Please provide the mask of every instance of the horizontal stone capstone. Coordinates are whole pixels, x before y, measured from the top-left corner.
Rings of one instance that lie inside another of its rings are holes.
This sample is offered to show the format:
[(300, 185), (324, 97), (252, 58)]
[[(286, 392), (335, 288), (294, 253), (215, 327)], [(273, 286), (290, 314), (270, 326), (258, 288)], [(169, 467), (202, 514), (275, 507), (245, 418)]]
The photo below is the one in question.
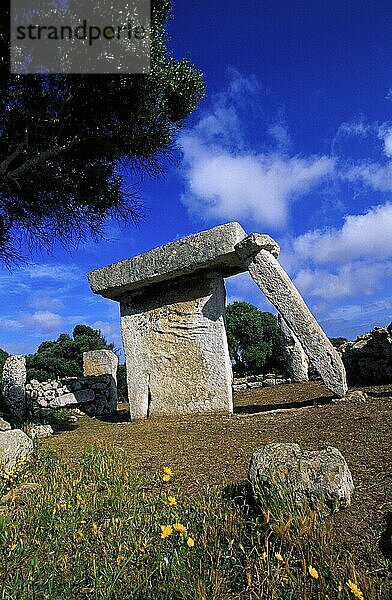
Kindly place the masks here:
[(220, 272), (224, 277), (247, 271), (242, 261), (235, 252), (235, 246), (247, 235), (239, 223), (231, 222), (184, 238), (152, 250), (124, 261), (119, 262), (89, 273), (88, 278), (92, 291), (110, 299), (119, 300), (123, 294), (134, 291), (152, 284), (179, 278), (205, 269)]

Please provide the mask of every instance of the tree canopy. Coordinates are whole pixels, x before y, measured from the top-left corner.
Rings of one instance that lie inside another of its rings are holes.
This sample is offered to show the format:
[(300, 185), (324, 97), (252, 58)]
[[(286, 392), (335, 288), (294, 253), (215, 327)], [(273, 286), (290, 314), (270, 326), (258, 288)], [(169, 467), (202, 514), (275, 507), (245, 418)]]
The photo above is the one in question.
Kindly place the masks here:
[(286, 360), (282, 335), (276, 319), (271, 313), (262, 312), (253, 305), (245, 302), (236, 302), (227, 306), (227, 332), (229, 351), (234, 370), (239, 374), (252, 373), (263, 373), (270, 370), (282, 372), (286, 372)]
[[(26, 236), (30, 242), (48, 245), (56, 238), (67, 243), (89, 235), (99, 236), (106, 217), (138, 219), (142, 212), (134, 190), (135, 174), (159, 174), (163, 170), (177, 131), (205, 93), (201, 74), (188, 59), (177, 60), (168, 52), (166, 27), (171, 8), (171, 0), (152, 0), (152, 21), (151, 74), (107, 75), (11, 75), (9, 69), (9, 4), (2, 8), (0, 19), (0, 259), (13, 262), (18, 256), (18, 240)], [(131, 188), (125, 189), (125, 175), (129, 175)]]
[(329, 338), (330, 341), (335, 348), (337, 348), (340, 346), (344, 343), (349, 341), (347, 338), (343, 337), (338, 337), (334, 338)]
[(40, 344), (36, 353), (27, 356), (26, 360), (27, 374), (27, 380), (36, 379), (43, 381), (53, 378), (79, 376), (83, 375), (83, 353), (92, 350), (105, 349), (114, 350), (114, 345), (106, 341), (99, 331), (85, 325), (77, 325), (73, 331), (72, 337), (64, 333), (60, 335), (56, 341), (46, 341)]

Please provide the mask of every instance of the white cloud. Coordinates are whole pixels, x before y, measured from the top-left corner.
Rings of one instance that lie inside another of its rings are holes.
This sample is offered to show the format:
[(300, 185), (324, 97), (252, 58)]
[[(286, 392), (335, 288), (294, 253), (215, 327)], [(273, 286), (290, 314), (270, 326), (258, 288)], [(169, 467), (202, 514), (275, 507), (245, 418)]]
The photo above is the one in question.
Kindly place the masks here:
[(381, 164), (369, 161), (361, 161), (360, 163), (348, 167), (344, 170), (341, 173), (342, 178), (354, 183), (361, 182), (371, 187), (375, 190), (382, 192), (387, 192), (392, 191), (392, 163), (385, 164)]
[(60, 310), (64, 309), (64, 303), (61, 299), (48, 296), (49, 295), (37, 295), (32, 297), (31, 297), (28, 303), (33, 308), (40, 310)]
[(20, 319), (21, 323), (30, 328), (35, 329), (42, 333), (52, 333), (58, 331), (62, 328), (64, 324), (64, 320), (62, 316), (58, 314), (48, 311), (38, 311), (32, 314), (24, 313), (21, 314)]
[(76, 264), (57, 264), (53, 265), (45, 264), (31, 264), (24, 268), (24, 272), (32, 279), (43, 279), (66, 282), (70, 280), (77, 280), (86, 276)]
[[(335, 159), (322, 155), (304, 157), (287, 154), (290, 138), (280, 110), (268, 120), (262, 112), (260, 105), (264, 98), (261, 94), (261, 88), (253, 78), (248, 79), (234, 72), (226, 90), (215, 98), (208, 113), (203, 116), (192, 130), (183, 133), (179, 139), (184, 158), (184, 176), (188, 188), (181, 199), (191, 212), (203, 218), (228, 220), (249, 219), (264, 227), (281, 228), (286, 224), (290, 202), (313, 189), (326, 177), (334, 173)], [(263, 151), (247, 147), (244, 140), (253, 133), (246, 130), (252, 112), (259, 110), (256, 121), (261, 131), (259, 137), (263, 142)], [(244, 119), (244, 107), (248, 109)], [(274, 143), (268, 147), (268, 140)]]
[(320, 183), (323, 178), (333, 172), (334, 161), (326, 157), (287, 157), (277, 154), (233, 154), (221, 149), (203, 147), (200, 141), (190, 136), (181, 138), (184, 156), (188, 169), (186, 175), (189, 192), (183, 196), (183, 201), (194, 213), (207, 218), (216, 218), (228, 220), (251, 219), (256, 223), (267, 227), (280, 228), (286, 224), (289, 202), (296, 197), (309, 191)]
[(392, 202), (372, 207), (363, 215), (349, 215), (345, 217), (344, 223), (341, 229), (333, 228), (309, 232), (297, 238), (294, 242), (294, 249), (297, 255), (301, 260), (310, 258), (317, 263), (346, 263), (354, 259), (374, 259), (381, 260), (392, 258)]
[(297, 286), (301, 293), (326, 300), (335, 300), (341, 298), (352, 297), (358, 295), (365, 296), (369, 296), (375, 293), (381, 286), (386, 278), (392, 276), (392, 261), (384, 263), (351, 262), (339, 268), (336, 272), (331, 272), (327, 270), (306, 268), (299, 271), (294, 280), (295, 285)]
[(22, 328), (22, 324), (16, 319), (5, 317), (1, 317), (0, 320), (0, 329), (3, 330), (10, 331), (17, 330)]

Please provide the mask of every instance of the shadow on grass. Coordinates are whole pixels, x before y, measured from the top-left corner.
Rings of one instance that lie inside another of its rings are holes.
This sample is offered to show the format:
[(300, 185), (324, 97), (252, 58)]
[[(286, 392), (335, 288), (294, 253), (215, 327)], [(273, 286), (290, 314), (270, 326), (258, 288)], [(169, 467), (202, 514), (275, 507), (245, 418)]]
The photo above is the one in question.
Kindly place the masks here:
[(391, 562), (391, 568), (392, 566), (392, 511), (388, 511), (385, 516), (386, 528), (381, 535), (379, 543), (379, 548), (381, 552), (387, 560)]
[(96, 416), (96, 419), (104, 422), (111, 423), (115, 423), (130, 422), (131, 420), (129, 412), (127, 409), (121, 409), (111, 413), (107, 414), (98, 416)]
[(264, 413), (277, 410), (287, 410), (326, 405), (332, 403), (333, 396), (329, 397), (321, 397), (303, 401), (286, 402), (277, 404), (259, 405), (252, 404), (248, 405), (238, 406), (234, 408), (234, 414), (249, 414)]
[(53, 431), (53, 435), (56, 436), (66, 432), (74, 431), (80, 427), (80, 425), (76, 423), (61, 422), (57, 422), (57, 423), (52, 422), (49, 424), (51, 424)]

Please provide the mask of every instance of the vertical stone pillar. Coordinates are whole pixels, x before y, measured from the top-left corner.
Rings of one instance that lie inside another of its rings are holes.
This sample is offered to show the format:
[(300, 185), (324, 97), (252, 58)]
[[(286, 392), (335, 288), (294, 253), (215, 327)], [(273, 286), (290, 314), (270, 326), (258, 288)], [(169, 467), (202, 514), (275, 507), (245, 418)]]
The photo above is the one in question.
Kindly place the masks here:
[(286, 323), (279, 313), (278, 318), (279, 326), (282, 332), (285, 342), (285, 348), (288, 360), (288, 367), (289, 375), (293, 383), (294, 382), (301, 382), (309, 380), (308, 372), (309, 366), (309, 361), (298, 339)]
[(89, 351), (83, 353), (83, 368), (84, 376), (94, 376), (109, 375), (111, 379), (110, 384), (110, 395), (108, 403), (114, 413), (116, 409), (118, 400), (117, 385), (117, 378), (118, 356), (109, 350), (101, 349), (102, 350)]
[(4, 365), (2, 378), (3, 384), (3, 390), (4, 402), (13, 419), (17, 422), (20, 423), (26, 420), (28, 416), (28, 408), (26, 402), (25, 388), (26, 382), (26, 363), (24, 355), (15, 355), (7, 358)]
[(228, 348), (225, 323), (225, 290), (222, 276), (213, 272), (206, 272), (201, 275), (196, 275), (155, 285), (136, 293), (128, 294), (121, 299), (121, 319), (123, 340), (126, 359), (131, 418), (145, 418), (151, 416), (214, 412), (232, 413), (232, 371)]

